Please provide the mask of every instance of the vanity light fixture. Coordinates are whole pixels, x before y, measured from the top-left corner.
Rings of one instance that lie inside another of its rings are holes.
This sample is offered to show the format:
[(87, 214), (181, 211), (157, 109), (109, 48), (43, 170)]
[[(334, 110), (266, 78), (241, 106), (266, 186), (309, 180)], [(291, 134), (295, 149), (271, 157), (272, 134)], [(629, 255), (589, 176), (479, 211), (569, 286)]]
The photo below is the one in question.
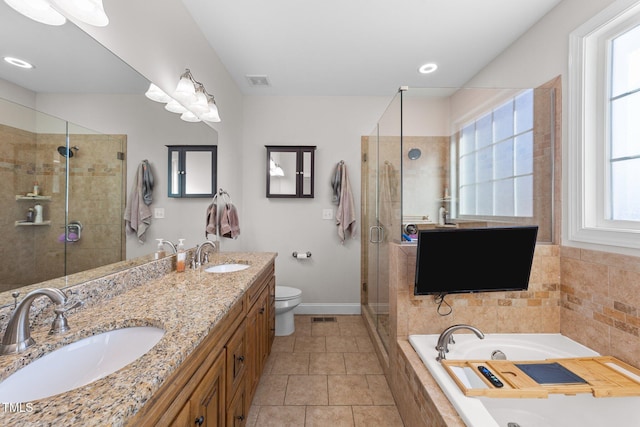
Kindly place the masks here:
[(166, 103), (171, 102), (172, 98), (159, 88), (155, 84), (151, 83), (148, 90), (145, 94), (146, 97), (152, 100), (157, 102)]
[(109, 20), (106, 14), (101, 0), (4, 0), (8, 5), (18, 12), (27, 17), (41, 23), (58, 26), (63, 24), (67, 21), (65, 16), (74, 18), (84, 23), (95, 26), (102, 27), (108, 25)]
[(8, 56), (3, 58), (5, 62), (6, 62), (14, 66), (26, 69), (31, 69), (35, 68), (32, 64), (28, 62), (18, 58), (12, 57), (8, 57)]
[(66, 18), (52, 7), (51, 3), (46, 0), (5, 0), (5, 3), (21, 14), (33, 20), (44, 24), (56, 26), (62, 25), (66, 22)]
[(211, 122), (221, 122), (219, 112), (213, 96), (207, 92), (203, 84), (195, 80), (188, 68), (181, 76), (177, 87), (172, 96), (168, 95), (155, 85), (151, 83), (145, 95), (151, 100), (162, 103), (166, 103), (165, 108), (167, 110), (181, 115), (181, 119), (185, 121), (192, 122), (206, 121)]
[(64, 13), (80, 21), (93, 26), (101, 27), (108, 26), (109, 20), (104, 10), (102, 0), (52, 0), (54, 7), (58, 7)]
[(418, 71), (422, 74), (428, 74), (432, 73), (437, 70), (438, 66), (434, 63), (426, 63), (419, 67)]

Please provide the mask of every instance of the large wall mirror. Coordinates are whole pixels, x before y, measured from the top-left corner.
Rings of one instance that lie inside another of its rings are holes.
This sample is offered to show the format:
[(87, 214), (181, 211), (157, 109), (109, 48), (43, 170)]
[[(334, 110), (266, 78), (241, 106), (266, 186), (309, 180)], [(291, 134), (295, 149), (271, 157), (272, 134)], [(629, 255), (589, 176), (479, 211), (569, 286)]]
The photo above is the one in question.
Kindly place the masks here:
[[(19, 57), (36, 65), (28, 71), (0, 61), (0, 153), (3, 160), (0, 166), (0, 178), (4, 184), (0, 188), (0, 229), (7, 242), (0, 251), (0, 304), (13, 303), (10, 290), (49, 281), (46, 286), (64, 287), (151, 260), (154, 237), (179, 238), (167, 229), (169, 221), (154, 222), (149, 230), (148, 244), (140, 246), (134, 236), (127, 238), (123, 230), (123, 211), (137, 165), (144, 159), (150, 159), (156, 178), (155, 202), (167, 205), (166, 146), (186, 140), (195, 145), (217, 145), (217, 132), (203, 123), (186, 123), (165, 110), (162, 106), (143, 97), (150, 82), (70, 22), (56, 27), (37, 23), (17, 13), (4, 2), (0, 2), (0, 37), (3, 41), (1, 54)], [(27, 211), (39, 204), (43, 212), (43, 224), (28, 224)], [(40, 199), (30, 196), (37, 181)], [(83, 226), (78, 240), (79, 227), (70, 227), (74, 222)]]

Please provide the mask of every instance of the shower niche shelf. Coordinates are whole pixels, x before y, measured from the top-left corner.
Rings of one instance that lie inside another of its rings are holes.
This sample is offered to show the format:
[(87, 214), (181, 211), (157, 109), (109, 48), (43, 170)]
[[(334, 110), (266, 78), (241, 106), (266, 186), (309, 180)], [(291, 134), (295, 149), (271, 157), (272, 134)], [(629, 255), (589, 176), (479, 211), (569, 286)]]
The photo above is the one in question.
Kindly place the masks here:
[(39, 223), (31, 222), (24, 220), (18, 220), (20, 221), (15, 221), (15, 225), (16, 227), (25, 226), (49, 226), (51, 223), (50, 219)]
[[(47, 202), (51, 201), (51, 196), (36, 196), (16, 195), (16, 201)], [(38, 223), (33, 222), (24, 220), (18, 220), (14, 222), (16, 227), (30, 226), (47, 226), (51, 224), (50, 220), (43, 221)]]
[(31, 196), (21, 195), (17, 195), (15, 196), (17, 201), (49, 201), (51, 200), (51, 196)]

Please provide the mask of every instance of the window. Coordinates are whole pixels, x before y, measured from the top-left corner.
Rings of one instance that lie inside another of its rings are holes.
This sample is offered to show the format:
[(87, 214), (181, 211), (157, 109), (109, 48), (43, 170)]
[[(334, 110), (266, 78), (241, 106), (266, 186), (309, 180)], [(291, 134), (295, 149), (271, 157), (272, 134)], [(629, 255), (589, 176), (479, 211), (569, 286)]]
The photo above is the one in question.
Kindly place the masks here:
[(571, 65), (570, 73), (569, 144), (567, 164), (569, 186), (567, 197), (568, 225), (565, 229), (565, 243), (575, 246), (584, 246), (605, 249), (599, 246), (640, 249), (640, 119), (640, 12), (640, 5), (637, 1), (619, 0), (572, 33), (570, 43)]
[(460, 133), (459, 156), (459, 214), (463, 217), (475, 216), (488, 217), (533, 217), (533, 90), (527, 90), (483, 116), (464, 126)]
[(608, 99), (609, 118), (608, 145), (609, 186), (610, 196), (608, 200), (610, 207), (607, 218), (614, 221), (640, 221), (640, 123), (638, 119), (640, 115), (640, 24), (614, 37), (610, 43), (610, 65)]

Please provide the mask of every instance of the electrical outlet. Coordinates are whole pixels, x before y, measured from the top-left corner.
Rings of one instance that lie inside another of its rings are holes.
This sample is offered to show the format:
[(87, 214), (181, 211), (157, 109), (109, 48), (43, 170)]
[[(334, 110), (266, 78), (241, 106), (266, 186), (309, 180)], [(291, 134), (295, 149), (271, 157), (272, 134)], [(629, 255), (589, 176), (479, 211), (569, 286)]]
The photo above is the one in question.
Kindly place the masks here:
[(323, 209), (322, 212), (322, 219), (326, 220), (330, 220), (333, 219), (333, 209)]
[(165, 212), (164, 208), (154, 208), (154, 218), (160, 219), (161, 218), (165, 218)]

